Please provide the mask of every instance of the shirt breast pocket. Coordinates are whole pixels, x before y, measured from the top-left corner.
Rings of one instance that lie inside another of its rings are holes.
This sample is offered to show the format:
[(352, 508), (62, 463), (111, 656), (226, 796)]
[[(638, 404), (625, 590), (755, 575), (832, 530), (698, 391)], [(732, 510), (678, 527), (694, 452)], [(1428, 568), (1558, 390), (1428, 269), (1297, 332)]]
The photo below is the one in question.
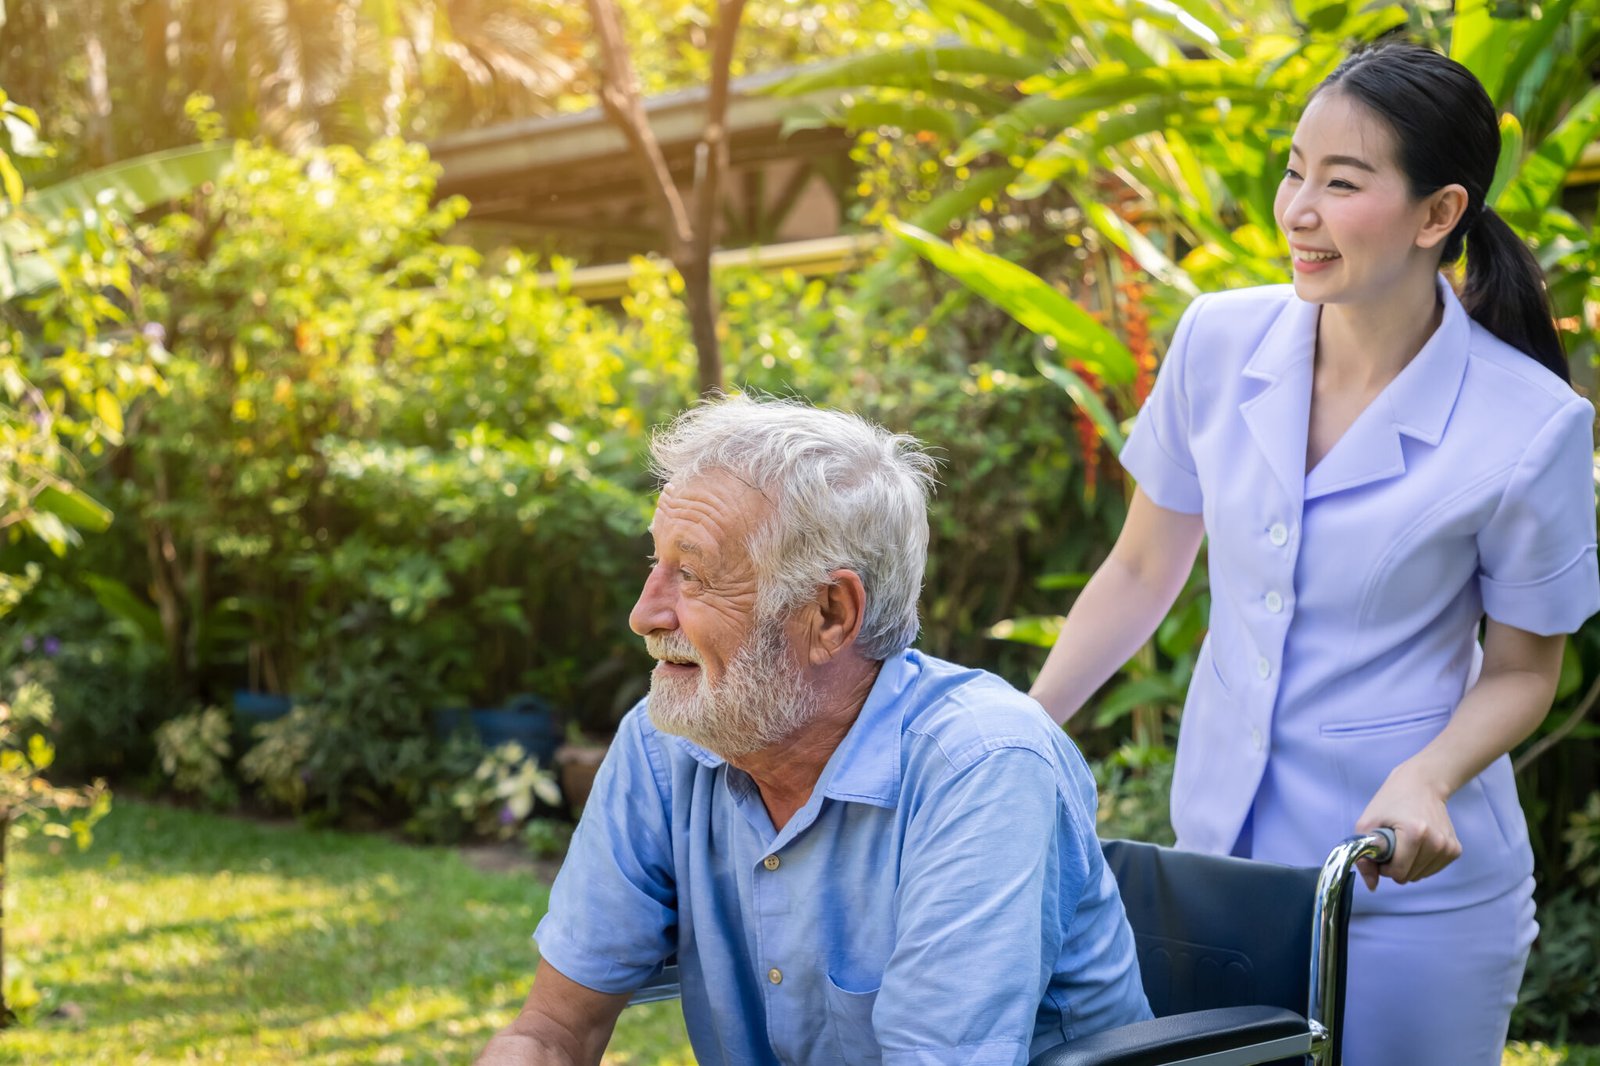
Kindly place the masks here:
[(881, 1061), (881, 1048), (873, 1026), (872, 1015), (879, 989), (875, 987), (868, 991), (850, 991), (842, 988), (830, 974), (826, 979), (825, 998), (829, 1022), (838, 1050), (837, 1061), (848, 1066), (877, 1066)]

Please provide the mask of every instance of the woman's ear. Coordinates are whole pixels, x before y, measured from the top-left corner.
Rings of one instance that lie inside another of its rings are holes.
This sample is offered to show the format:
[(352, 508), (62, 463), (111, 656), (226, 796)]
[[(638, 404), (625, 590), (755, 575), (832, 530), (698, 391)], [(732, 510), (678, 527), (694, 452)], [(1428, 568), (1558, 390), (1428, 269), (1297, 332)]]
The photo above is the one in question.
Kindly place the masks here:
[(1451, 184), (1438, 189), (1427, 197), (1427, 212), (1416, 240), (1418, 246), (1427, 250), (1441, 246), (1455, 229), (1468, 207), (1470, 201), (1466, 189), (1458, 184)]

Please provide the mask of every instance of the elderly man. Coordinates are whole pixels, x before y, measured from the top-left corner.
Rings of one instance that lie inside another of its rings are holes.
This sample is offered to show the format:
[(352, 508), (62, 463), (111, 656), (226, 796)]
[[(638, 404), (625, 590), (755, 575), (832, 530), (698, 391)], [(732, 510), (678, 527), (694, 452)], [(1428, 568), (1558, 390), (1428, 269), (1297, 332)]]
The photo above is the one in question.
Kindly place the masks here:
[(1082, 759), (1037, 705), (997, 678), (907, 649), (917, 631), (916, 604), (925, 561), (931, 461), (910, 437), (894, 436), (854, 416), (787, 403), (733, 399), (692, 409), (654, 440), (654, 460), (664, 483), (651, 527), (655, 554), (630, 623), (657, 661), (648, 698), (622, 721), (536, 935), (543, 959), (522, 1013), (486, 1047), (479, 1064), (597, 1063), (627, 998), (675, 951), (689, 1036), (700, 1064), (1017, 1063), (1066, 1040), (1149, 1016), (1121, 900), (1096, 843), (1093, 782)]

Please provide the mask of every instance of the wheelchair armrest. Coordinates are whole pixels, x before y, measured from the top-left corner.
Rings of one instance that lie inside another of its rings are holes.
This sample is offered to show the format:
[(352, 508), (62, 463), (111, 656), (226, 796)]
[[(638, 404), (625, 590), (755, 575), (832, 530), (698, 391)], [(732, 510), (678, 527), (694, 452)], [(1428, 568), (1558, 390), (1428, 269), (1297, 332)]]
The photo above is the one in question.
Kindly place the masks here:
[(1284, 1008), (1243, 1006), (1189, 1012), (1136, 1023), (1101, 1032), (1051, 1048), (1031, 1060), (1030, 1066), (1151, 1066), (1158, 1063), (1174, 1063), (1210, 1054), (1282, 1042), (1283, 1046), (1270, 1048), (1271, 1055), (1239, 1061), (1262, 1062), (1303, 1054), (1310, 1043), (1311, 1030), (1305, 1018)]
[(680, 998), (679, 969), (675, 962), (670, 961), (630, 997), (629, 1006), (635, 1006)]

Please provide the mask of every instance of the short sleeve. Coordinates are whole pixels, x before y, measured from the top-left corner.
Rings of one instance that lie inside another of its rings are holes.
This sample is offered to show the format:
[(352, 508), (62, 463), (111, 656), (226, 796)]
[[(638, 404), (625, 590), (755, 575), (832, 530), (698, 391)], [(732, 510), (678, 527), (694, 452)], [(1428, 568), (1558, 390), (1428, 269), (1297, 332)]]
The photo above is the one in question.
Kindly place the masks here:
[(642, 704), (625, 717), (601, 767), (564, 862), (552, 888), (549, 909), (534, 934), (543, 959), (571, 980), (603, 993), (630, 992), (643, 984), (676, 947), (677, 897), (672, 861), (668, 781), (652, 762), (664, 757), (646, 734)]
[(1499, 506), (1478, 537), (1481, 595), (1487, 615), (1498, 622), (1541, 635), (1575, 632), (1600, 606), (1600, 567), (1597, 563), (1593, 428), (1594, 409), (1587, 400), (1575, 398), (1559, 410), (1530, 443), (1510, 478)]
[(1156, 384), (1139, 413), (1133, 429), (1119, 457), (1123, 466), (1153, 502), (1169, 510), (1192, 514), (1203, 511), (1203, 497), (1195, 463), (1189, 447), (1190, 418), (1185, 380), (1189, 343), (1205, 297), (1197, 298), (1185, 311), (1158, 374)]

